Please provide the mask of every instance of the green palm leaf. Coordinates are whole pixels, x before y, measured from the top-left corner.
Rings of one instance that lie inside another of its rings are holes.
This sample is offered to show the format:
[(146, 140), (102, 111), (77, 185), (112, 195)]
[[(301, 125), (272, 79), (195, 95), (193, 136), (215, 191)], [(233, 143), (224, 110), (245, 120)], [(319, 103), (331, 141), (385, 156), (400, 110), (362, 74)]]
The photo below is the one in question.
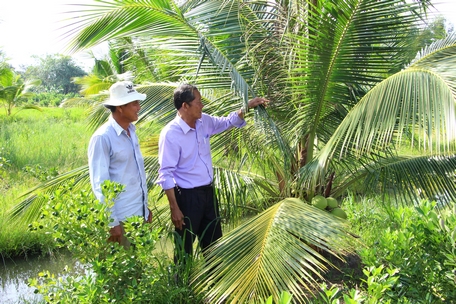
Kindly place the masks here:
[[(438, 153), (452, 153), (455, 148), (454, 143), (456, 138), (455, 117), (454, 81), (456, 74), (451, 72), (448, 68), (455, 63), (456, 45), (456, 36), (449, 36), (448, 38), (429, 47), (421, 55), (417, 61), (402, 71), (388, 78), (376, 86), (364, 96), (345, 118), (318, 156), (319, 168), (314, 168), (307, 171), (324, 176), (332, 161), (340, 162), (349, 155), (359, 160), (363, 157), (368, 157), (372, 151), (385, 151), (389, 146), (399, 147), (406, 144), (413, 148)], [(429, 179), (420, 181), (408, 178), (408, 174), (403, 175), (404, 180), (400, 180), (400, 170), (395, 173), (397, 185), (403, 185), (404, 192), (421, 190), (424, 196), (430, 199), (435, 199), (436, 192), (434, 183)], [(447, 185), (452, 183), (451, 175), (445, 174), (441, 178), (448, 179), (443, 183)], [(414, 170), (426, 170), (426, 166), (418, 166)], [(453, 195), (445, 195), (447, 203)], [(419, 163), (423, 165), (427, 163), (414, 161), (415, 166)], [(387, 169), (376, 165), (377, 169), (385, 170)], [(443, 188), (439, 187), (441, 193), (446, 192)], [(388, 172), (392, 172), (391, 166)]]
[(93, 46), (103, 41), (107, 41), (114, 38), (127, 37), (133, 34), (140, 36), (174, 36), (191, 35), (195, 33), (189, 29), (173, 1), (125, 1), (97, 1), (99, 4), (89, 5), (85, 5), (86, 9), (82, 18), (71, 26), (72, 30), (68, 31), (66, 35), (75, 37), (70, 45), (70, 50), (75, 51)]
[[(206, 258), (207, 266), (202, 272), (195, 275), (196, 289), (203, 290), (210, 286), (208, 293), (208, 299), (214, 303), (219, 303), (224, 299), (229, 299), (231, 303), (246, 303), (257, 302), (274, 294), (276, 300), (282, 291), (289, 291), (301, 304), (317, 284), (317, 277), (321, 278), (321, 273), (327, 270), (327, 265), (332, 265), (320, 252), (326, 251), (340, 258), (354, 251), (353, 242), (347, 233), (347, 227), (345, 222), (298, 199), (288, 198), (276, 204), (261, 214), (249, 220), (226, 235), (212, 247)], [(206, 269), (212, 269), (209, 273)]]
[[(318, 1), (318, 7), (311, 6), (308, 19), (305, 19), (301, 27), (309, 26), (309, 35), (287, 35), (288, 40), (287, 46), (299, 45), (299, 48), (293, 48), (293, 63), (290, 80), (295, 97), (301, 106), (294, 119), (299, 122), (291, 131), (303, 135), (309, 133), (311, 142), (317, 137), (322, 140), (320, 133), (324, 132), (331, 134), (334, 130), (334, 124), (328, 123), (334, 120), (333, 109), (339, 105), (348, 106), (347, 102), (351, 102), (348, 89), (353, 84), (370, 86), (382, 80), (394, 66), (402, 63), (393, 61), (402, 50), (398, 42), (402, 38), (396, 34), (411, 25), (415, 18), (410, 12), (410, 7), (402, 5), (401, 1)], [(308, 161), (313, 157), (311, 145), (308, 149)]]

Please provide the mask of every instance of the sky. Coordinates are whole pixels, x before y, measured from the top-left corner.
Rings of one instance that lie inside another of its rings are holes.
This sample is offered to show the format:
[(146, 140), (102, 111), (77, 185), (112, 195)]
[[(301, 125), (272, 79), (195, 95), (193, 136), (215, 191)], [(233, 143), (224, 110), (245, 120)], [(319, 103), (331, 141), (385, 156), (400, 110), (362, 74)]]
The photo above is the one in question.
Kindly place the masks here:
[[(33, 55), (41, 56), (58, 54), (72, 55), (76, 63), (82, 67), (89, 68), (93, 65), (93, 61), (86, 52), (81, 52), (73, 55), (66, 52), (66, 43), (61, 36), (67, 31), (61, 28), (70, 22), (67, 20), (74, 15), (67, 13), (79, 8), (72, 4), (84, 4), (93, 3), (93, 0), (0, 0), (0, 48), (5, 53), (9, 63), (18, 68), (22, 65), (29, 65), (35, 62)], [(97, 54), (103, 51), (103, 47), (93, 50)]]
[[(73, 4), (84, 4), (93, 3), (93, 0), (0, 0), (0, 47), (9, 59), (9, 63), (18, 68), (22, 65), (29, 65), (34, 63), (33, 55), (41, 56), (52, 55), (58, 53), (69, 55), (65, 49), (66, 45), (61, 36), (64, 32), (61, 28), (66, 23), (65, 19), (75, 15), (69, 15), (63, 13), (77, 9)], [(449, 21), (453, 23), (456, 29), (456, 0), (439, 0), (440, 4), (435, 4), (438, 11)], [(76, 63), (88, 71), (93, 63), (85, 51), (72, 55)], [(106, 45), (93, 49), (96, 55), (101, 55), (106, 49)]]

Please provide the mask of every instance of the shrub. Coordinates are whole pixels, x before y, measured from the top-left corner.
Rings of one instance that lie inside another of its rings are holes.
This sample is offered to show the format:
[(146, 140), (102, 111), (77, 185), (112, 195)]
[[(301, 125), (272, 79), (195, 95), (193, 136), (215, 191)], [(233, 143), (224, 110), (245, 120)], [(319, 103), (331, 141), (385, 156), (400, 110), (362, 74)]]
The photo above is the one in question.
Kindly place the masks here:
[(109, 208), (114, 198), (124, 187), (108, 181), (103, 186), (103, 192), (109, 204), (100, 204), (93, 196), (91, 192), (85, 191), (73, 193), (70, 186), (63, 187), (50, 196), (39, 221), (30, 226), (32, 230), (52, 234), (56, 243), (61, 247), (67, 247), (76, 259), (87, 266), (87, 274), (77, 277), (57, 278), (49, 272), (43, 272), (39, 274), (39, 278), (30, 280), (30, 285), (36, 288), (36, 293), (41, 293), (47, 302), (76, 303), (194, 303), (201, 302), (191, 292), (190, 288), (175, 285), (172, 263), (167, 256), (158, 254), (155, 249), (155, 245), (160, 236), (160, 229), (152, 229), (151, 225), (143, 223), (143, 217), (131, 217), (124, 223), (126, 234), (132, 245), (129, 250), (115, 243), (108, 243)]
[(364, 268), (363, 271), (365, 278), (360, 289), (350, 288), (352, 289), (342, 292), (343, 291), (335, 285), (328, 288), (325, 282), (321, 286), (321, 290), (322, 290), (312, 302), (316, 304), (336, 304), (341, 302), (349, 304), (368, 303), (390, 303), (394, 299), (397, 304), (397, 295), (394, 294), (393, 290), (396, 286), (399, 277), (397, 275), (399, 269), (389, 269), (384, 267), (384, 264), (377, 267), (373, 266)]
[(456, 213), (448, 209), (438, 210), (435, 202), (424, 202), (415, 208), (400, 208), (392, 212), (391, 226), (383, 230), (378, 237), (378, 242), (371, 247), (360, 252), (364, 263), (370, 265), (379, 265), (384, 264), (391, 268), (400, 269), (398, 284), (395, 289), (396, 296), (408, 299), (414, 303), (432, 303), (439, 302), (452, 303), (456, 302), (456, 249), (455, 245), (456, 231)]

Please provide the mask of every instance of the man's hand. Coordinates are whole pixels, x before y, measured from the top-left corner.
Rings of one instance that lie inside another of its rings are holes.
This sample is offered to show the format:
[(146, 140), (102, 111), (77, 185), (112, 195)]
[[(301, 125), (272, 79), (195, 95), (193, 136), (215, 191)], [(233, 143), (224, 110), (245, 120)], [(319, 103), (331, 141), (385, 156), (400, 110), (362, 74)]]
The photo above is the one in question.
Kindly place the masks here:
[(181, 230), (182, 230), (184, 225), (185, 225), (184, 220), (184, 216), (179, 207), (178, 206), (174, 191), (174, 188), (169, 189), (165, 190), (165, 193), (168, 199), (171, 213), (171, 219), (176, 229)]
[(180, 209), (178, 207), (176, 208), (171, 208), (171, 219), (174, 225), (178, 230), (182, 230), (184, 225), (185, 225), (184, 220), (184, 216)]
[(108, 242), (116, 242), (120, 244), (122, 235), (122, 230), (120, 225), (119, 225), (112, 227), (110, 230), (110, 235), (112, 235), (108, 238)]
[[(269, 101), (269, 100), (260, 97), (256, 97), (248, 101), (248, 109), (253, 108), (255, 108), (260, 105), (266, 107)], [(238, 113), (239, 118), (244, 119), (245, 113), (247, 111), (244, 106), (242, 108), (238, 110), (237, 115)]]
[(146, 223), (152, 223), (152, 216), (153, 216), (151, 211), (148, 207), (149, 212), (148, 219), (147, 217)]
[(268, 106), (267, 105), (267, 103), (270, 101), (264, 98), (258, 97), (252, 98), (254, 99), (249, 100), (248, 105), (249, 108), (254, 108), (260, 105)]

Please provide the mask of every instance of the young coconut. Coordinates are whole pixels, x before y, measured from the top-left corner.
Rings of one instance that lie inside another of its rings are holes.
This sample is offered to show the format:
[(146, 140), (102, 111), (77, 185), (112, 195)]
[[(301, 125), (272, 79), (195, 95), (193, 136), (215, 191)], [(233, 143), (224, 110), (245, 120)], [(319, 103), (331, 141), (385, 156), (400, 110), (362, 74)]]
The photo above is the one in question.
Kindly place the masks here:
[(346, 215), (345, 211), (340, 208), (334, 208), (330, 213), (338, 217), (345, 219), (347, 219), (347, 215)]
[(338, 202), (335, 198), (331, 197), (327, 197), (326, 200), (327, 200), (328, 208), (331, 209), (338, 207)]
[(314, 206), (322, 210), (324, 210), (327, 206), (327, 202), (326, 198), (320, 195), (317, 195), (313, 197), (311, 202), (313, 206)]

